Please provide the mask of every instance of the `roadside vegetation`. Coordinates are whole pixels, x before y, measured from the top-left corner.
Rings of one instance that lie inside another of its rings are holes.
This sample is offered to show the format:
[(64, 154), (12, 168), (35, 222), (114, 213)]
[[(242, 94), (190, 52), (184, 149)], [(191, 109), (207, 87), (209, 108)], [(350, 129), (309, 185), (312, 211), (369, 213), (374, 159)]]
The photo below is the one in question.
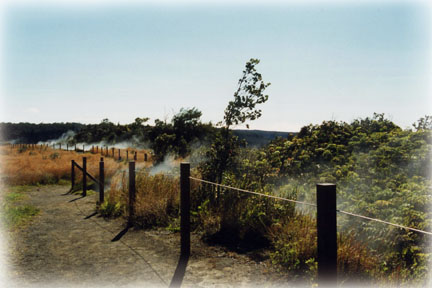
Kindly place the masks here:
[[(358, 119), (351, 123), (326, 121), (319, 125), (310, 125), (302, 128), (298, 135), (288, 140), (280, 138), (260, 149), (238, 147), (221, 177), (221, 184), (291, 199), (315, 203), (315, 183), (332, 182), (337, 184), (338, 209), (427, 231), (432, 231), (430, 166), (431, 162), (432, 142), (430, 126), (425, 126), (411, 130), (402, 130), (379, 113), (370, 118)], [(270, 261), (281, 270), (289, 271), (290, 275), (314, 283), (316, 275), (316, 222), (314, 209), (280, 201), (223, 189), (219, 190), (211, 185), (198, 183), (192, 180), (192, 216), (193, 228), (210, 244), (222, 245), (241, 253), (252, 253)], [(431, 257), (430, 236), (340, 214), (338, 218), (338, 267), (341, 281), (347, 285), (360, 281), (364, 284), (422, 286), (426, 285), (430, 272)], [(163, 227), (176, 232), (179, 226), (179, 192), (177, 171), (173, 170), (166, 174), (151, 175), (147, 172), (137, 174), (137, 197), (135, 225), (142, 228)], [(117, 215), (122, 214), (127, 216), (127, 173), (111, 183), (110, 206), (118, 205)], [(191, 171), (195, 177), (217, 182), (218, 178), (210, 178), (214, 166), (209, 157)], [(211, 154), (211, 145), (206, 151)]]
[(30, 190), (35, 188), (31, 186), (14, 186), (12, 187), (2, 187), (1, 196), (2, 194), (1, 216), (2, 224), (9, 230), (13, 230), (18, 228), (24, 225), (40, 212), (39, 209), (31, 205), (21, 203), (27, 198), (25, 193)]
[[(216, 127), (200, 122), (201, 112), (195, 109), (182, 109), (170, 122), (157, 120), (154, 128), (144, 124), (148, 119), (138, 117), (134, 124), (123, 126), (106, 121), (77, 133), (74, 141), (120, 141), (135, 136), (142, 140), (147, 139), (153, 151), (153, 166), (137, 164), (135, 213), (132, 223), (135, 227), (149, 229), (161, 226), (171, 231), (179, 230), (179, 199), (178, 166), (181, 161), (190, 161), (192, 165), (191, 175), (211, 182), (315, 204), (315, 183), (332, 182), (337, 185), (338, 209), (427, 231), (432, 231), (431, 196), (432, 117), (426, 116), (414, 123), (412, 129), (401, 129), (381, 113), (349, 122), (328, 121), (305, 126), (295, 135), (275, 139), (262, 148), (253, 148), (233, 134), (232, 128), (237, 124), (248, 123), (262, 116), (259, 107), (269, 99), (264, 92), (269, 85), (256, 70), (259, 60), (251, 59), (246, 65), (233, 100), (228, 103), (223, 119)], [(211, 245), (222, 245), (240, 253), (248, 253), (257, 259), (270, 262), (293, 278), (315, 285), (317, 272), (316, 209), (305, 206), (238, 192), (191, 180), (191, 218), (194, 231)], [(402, 286), (427, 286), (432, 258), (430, 236), (352, 217), (338, 214), (338, 266), (340, 283), (347, 285), (360, 281), (364, 284)], [(10, 151), (2, 147), (3, 178), (10, 184), (38, 184), (56, 183), (61, 179), (68, 179), (70, 172), (70, 160), (76, 159), (76, 153), (51, 151)], [(106, 172), (111, 185), (104, 202), (97, 208), (104, 217), (128, 217), (128, 173), (124, 163), (107, 158)], [(90, 171), (96, 176), (99, 155), (88, 154)], [(116, 129), (121, 132), (111, 134)]]

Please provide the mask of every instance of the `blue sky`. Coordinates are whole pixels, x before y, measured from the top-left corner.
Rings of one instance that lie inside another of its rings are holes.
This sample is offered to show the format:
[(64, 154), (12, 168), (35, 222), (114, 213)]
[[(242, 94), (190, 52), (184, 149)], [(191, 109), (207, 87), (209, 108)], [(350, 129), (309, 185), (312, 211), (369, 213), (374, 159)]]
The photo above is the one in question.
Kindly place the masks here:
[(182, 107), (195, 107), (203, 112), (203, 120), (215, 123), (222, 120), (225, 107), (232, 98), (246, 61), (252, 57), (262, 60), (257, 67), (265, 81), (273, 83), (267, 90), (269, 101), (262, 105), (263, 117), (250, 123), (251, 129), (297, 131), (304, 125), (320, 123), (325, 120), (350, 121), (356, 118), (372, 116), (373, 112), (384, 113), (404, 129), (426, 114), (431, 114), (430, 87), (430, 8), (421, 3), (391, 2), (354, 4), (345, 2), (320, 4), (316, 3), (305, 5), (295, 3), (250, 5), (238, 4), (185, 4), (181, 5), (131, 4), (122, 5), (113, 3), (93, 5), (9, 5), (4, 7), (2, 68), (3, 78), (0, 121), (19, 122), (69, 122), (98, 123), (105, 117), (116, 123), (130, 123), (137, 117), (151, 117), (151, 124), (156, 119), (169, 119)]

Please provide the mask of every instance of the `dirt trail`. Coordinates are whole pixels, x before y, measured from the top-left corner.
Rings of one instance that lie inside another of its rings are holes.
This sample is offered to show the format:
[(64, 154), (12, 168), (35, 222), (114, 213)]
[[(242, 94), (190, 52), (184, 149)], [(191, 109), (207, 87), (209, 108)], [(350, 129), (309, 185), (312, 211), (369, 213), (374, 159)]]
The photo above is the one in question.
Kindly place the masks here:
[[(8, 273), (10, 280), (9, 287), (168, 287), (176, 269), (179, 259), (179, 234), (163, 230), (153, 230), (147, 231), (130, 229), (126, 231), (123, 219), (106, 220), (94, 213), (97, 194), (81, 198), (80, 196), (67, 194), (68, 186), (42, 186), (30, 192), (26, 202), (39, 208), (41, 212), (29, 225), (10, 234), (9, 241)], [(283, 279), (268, 269), (265, 264), (252, 261), (249, 257), (229, 252), (219, 247), (210, 247), (201, 242), (196, 235), (192, 235), (192, 250), (183, 281), (182, 287), (247, 287), (262, 286), (266, 287), (287, 286)]]

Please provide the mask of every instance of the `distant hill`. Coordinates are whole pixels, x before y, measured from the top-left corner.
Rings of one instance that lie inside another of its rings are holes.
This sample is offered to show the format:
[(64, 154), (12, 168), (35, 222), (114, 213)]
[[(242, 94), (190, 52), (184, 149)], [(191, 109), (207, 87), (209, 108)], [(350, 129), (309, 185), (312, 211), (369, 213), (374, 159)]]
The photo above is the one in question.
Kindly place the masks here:
[(285, 132), (275, 131), (253, 130), (246, 130), (241, 129), (237, 130), (233, 130), (234, 135), (238, 136), (240, 139), (244, 139), (248, 144), (248, 146), (255, 147), (261, 147), (267, 144), (272, 140), (276, 139), (277, 137), (288, 138), (293, 136), (297, 134), (299, 132)]

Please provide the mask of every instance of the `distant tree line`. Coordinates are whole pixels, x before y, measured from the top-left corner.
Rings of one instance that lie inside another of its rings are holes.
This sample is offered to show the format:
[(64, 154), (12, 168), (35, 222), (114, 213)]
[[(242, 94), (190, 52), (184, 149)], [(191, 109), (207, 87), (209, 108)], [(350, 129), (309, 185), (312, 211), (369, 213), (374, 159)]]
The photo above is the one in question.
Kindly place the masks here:
[(53, 139), (57, 139), (62, 136), (65, 132), (70, 131), (77, 132), (82, 129), (86, 125), (78, 123), (48, 123), (50, 124), (41, 123), (37, 124), (24, 122), (25, 123), (12, 123), (9, 122), (5, 123), (0, 123), (0, 138), (2, 142), (8, 141), (14, 141), (20, 143), (34, 144), (40, 141), (47, 141)]
[(146, 123), (150, 118), (136, 118), (133, 123), (124, 125), (115, 124), (106, 119), (99, 124), (93, 124), (84, 126), (74, 137), (71, 142), (82, 143), (97, 143), (102, 141), (109, 144), (113, 144), (128, 141), (138, 144), (143, 143), (147, 144), (153, 150), (156, 160), (163, 160), (164, 156), (170, 153), (183, 157), (190, 153), (190, 148), (192, 143), (205, 141), (214, 131), (215, 129), (211, 123), (203, 123), (200, 119), (202, 112), (195, 108), (182, 108), (169, 122), (156, 119), (154, 127)]

